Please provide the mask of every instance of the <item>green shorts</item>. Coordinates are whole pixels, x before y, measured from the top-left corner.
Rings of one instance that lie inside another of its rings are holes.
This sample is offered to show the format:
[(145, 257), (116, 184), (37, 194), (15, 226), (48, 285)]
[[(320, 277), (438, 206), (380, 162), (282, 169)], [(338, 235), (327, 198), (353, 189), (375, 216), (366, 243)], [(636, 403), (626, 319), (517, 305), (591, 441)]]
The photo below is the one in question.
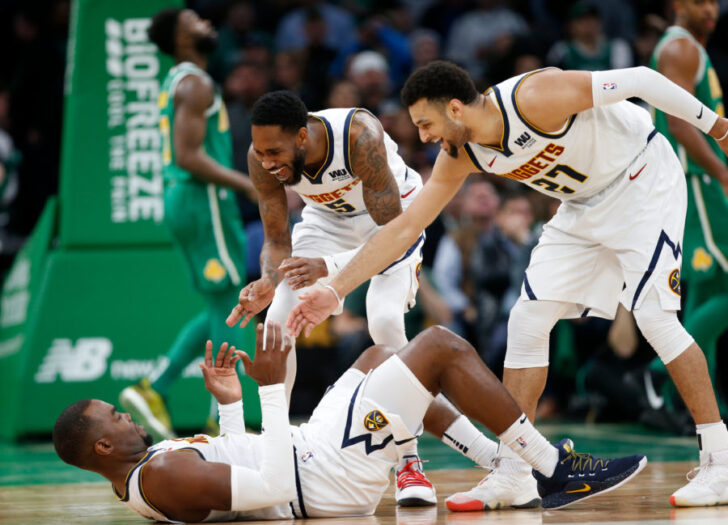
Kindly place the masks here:
[(724, 275), (728, 272), (728, 201), (720, 184), (710, 176), (701, 174), (687, 174), (688, 203), (683, 246), (683, 260), (682, 277), (686, 282), (701, 285), (708, 281), (721, 286), (728, 282)]
[(230, 288), (239, 288), (245, 285), (246, 238), (234, 193), (227, 189), (195, 181), (166, 182), (164, 193), (165, 221), (175, 241), (184, 255), (195, 288), (201, 292), (218, 292)]

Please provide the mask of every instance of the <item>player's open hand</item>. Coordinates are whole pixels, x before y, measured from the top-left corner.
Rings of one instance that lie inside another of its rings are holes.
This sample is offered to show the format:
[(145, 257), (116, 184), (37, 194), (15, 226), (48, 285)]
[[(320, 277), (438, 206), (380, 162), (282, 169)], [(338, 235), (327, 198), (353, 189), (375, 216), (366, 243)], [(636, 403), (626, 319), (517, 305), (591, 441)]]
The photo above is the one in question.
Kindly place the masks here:
[(233, 327), (239, 322), (241, 327), (246, 326), (249, 321), (272, 302), (275, 291), (275, 285), (265, 276), (250, 283), (242, 289), (239, 295), (239, 303), (232, 310), (226, 321), (227, 326)]
[(312, 285), (319, 279), (328, 275), (328, 271), (324, 258), (291, 257), (284, 260), (279, 267), (278, 270), (284, 274), (284, 278), (288, 280), (288, 283), (294, 291)]
[(293, 309), (289, 315), (287, 323), (287, 327), (294, 336), (298, 336), (303, 330), (307, 338), (310, 334), (314, 327), (322, 322), (338, 308), (338, 301), (333, 292), (327, 288), (316, 288), (298, 297), (302, 301)]
[(283, 383), (286, 376), (286, 364), (288, 355), (293, 346), (294, 339), (289, 335), (284, 335), (279, 323), (270, 321), (265, 326), (259, 322), (256, 331), (256, 352), (253, 361), (245, 352), (236, 351), (236, 355), (240, 357), (245, 367), (246, 374), (257, 382), (261, 386)]
[(240, 358), (236, 350), (234, 346), (228, 347), (228, 343), (222, 343), (214, 361), (213, 362), (212, 353), (213, 346), (212, 341), (208, 340), (206, 344), (205, 353), (205, 361), (199, 365), (202, 372), (206, 388), (217, 400), (221, 404), (227, 404), (235, 402), (242, 398), (241, 384), (239, 378), (235, 369), (235, 365)]

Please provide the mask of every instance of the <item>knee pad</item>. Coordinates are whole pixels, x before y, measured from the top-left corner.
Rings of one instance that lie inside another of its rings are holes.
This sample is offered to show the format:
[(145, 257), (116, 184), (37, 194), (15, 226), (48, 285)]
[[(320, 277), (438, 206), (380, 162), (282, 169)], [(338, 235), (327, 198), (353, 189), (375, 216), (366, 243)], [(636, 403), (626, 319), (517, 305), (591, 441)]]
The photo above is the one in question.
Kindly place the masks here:
[(405, 334), (404, 320), (403, 315), (398, 308), (387, 308), (380, 305), (376, 313), (370, 313), (369, 308), (367, 313), (368, 321), (368, 329), (371, 337), (375, 344), (380, 345), (386, 345), (398, 350), (406, 345), (408, 341)]
[(517, 369), (549, 366), (549, 335), (554, 325), (568, 311), (569, 303), (554, 301), (535, 301), (519, 299), (511, 310), (508, 323), (508, 331), (507, 346), (504, 367)]
[(632, 311), (641, 332), (656, 352), (665, 365), (676, 358), (690, 346), (694, 341), (679, 321), (675, 311), (667, 311), (662, 309), (657, 292), (652, 288), (643, 301), (640, 307)]

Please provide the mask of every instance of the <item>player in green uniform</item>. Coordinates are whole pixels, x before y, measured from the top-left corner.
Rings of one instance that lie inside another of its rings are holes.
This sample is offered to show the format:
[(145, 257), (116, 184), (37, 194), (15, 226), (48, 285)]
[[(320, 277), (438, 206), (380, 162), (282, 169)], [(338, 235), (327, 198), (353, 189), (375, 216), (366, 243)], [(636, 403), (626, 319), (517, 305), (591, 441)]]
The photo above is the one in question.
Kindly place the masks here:
[(174, 57), (175, 63), (166, 76), (159, 97), (164, 184), (165, 221), (176, 243), (184, 255), (194, 287), (204, 299), (207, 307), (182, 328), (168, 353), (169, 364), (159, 377), (143, 380), (138, 384), (124, 389), (119, 397), (121, 405), (142, 420), (149, 431), (159, 439), (173, 437), (170, 418), (163, 401), (172, 385), (192, 359), (198, 357), (200, 347), (208, 337), (216, 344), (241, 340), (241, 332), (226, 326), (225, 322), (230, 304), (236, 304), (239, 289), (245, 286), (245, 236), (233, 189), (254, 196), (255, 192), (248, 176), (232, 169), (232, 148), (227, 114), (219, 92), (205, 71), (208, 53), (215, 48), (217, 36), (209, 21), (202, 20), (192, 10), (166, 9), (154, 16), (149, 31), (149, 37), (161, 51)]
[[(728, 189), (728, 169), (725, 156), (716, 141), (707, 138), (697, 129), (683, 121), (659, 111), (655, 111), (655, 126), (671, 142), (683, 164), (687, 176), (688, 204), (683, 246), (682, 279), (688, 284), (683, 324), (706, 354), (711, 377), (715, 382), (715, 346), (717, 338), (728, 328), (728, 223), (728, 201), (725, 194)], [(675, 0), (676, 24), (669, 27), (655, 48), (651, 61), (652, 67), (691, 93), (703, 103), (720, 115), (725, 116), (720, 84), (704, 46), (715, 27), (719, 11), (718, 0)], [(726, 413), (725, 403), (721, 402), (721, 412)]]

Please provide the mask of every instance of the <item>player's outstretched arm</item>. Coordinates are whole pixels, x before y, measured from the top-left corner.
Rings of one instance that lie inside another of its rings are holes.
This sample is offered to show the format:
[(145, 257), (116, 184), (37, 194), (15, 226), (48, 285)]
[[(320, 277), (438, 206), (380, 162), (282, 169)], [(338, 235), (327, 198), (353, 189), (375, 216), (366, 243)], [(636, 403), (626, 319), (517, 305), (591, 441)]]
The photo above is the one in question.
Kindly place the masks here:
[[(151, 503), (169, 518), (187, 522), (201, 521), (213, 510), (230, 510), (245, 511), (289, 502), (296, 497), (292, 444), (283, 381), (285, 377), (287, 356), (292, 347), (291, 339), (284, 336), (278, 323), (269, 323), (265, 336), (262, 324), (257, 327), (256, 356), (254, 361), (238, 349), (234, 354), (245, 362), (246, 373), (259, 383), (264, 432), (261, 467), (257, 469), (205, 461), (196, 453), (189, 451), (178, 451), (160, 455), (145, 466), (143, 481), (145, 494)], [(228, 357), (225, 351), (222, 363)]]
[(279, 271), (279, 267), (284, 260), (290, 257), (292, 251), (287, 198), (283, 186), (272, 175), (262, 168), (261, 162), (257, 159), (251, 144), (248, 154), (248, 168), (254, 185), (259, 196), (258, 204), (264, 231), (264, 241), (260, 256), (261, 270), (261, 278), (249, 284), (240, 291), (238, 304), (233, 308), (225, 324), (232, 327), (238, 322), (242, 328), (257, 314), (270, 304), (273, 299), (276, 287), (282, 277), (283, 272)]
[(251, 200), (256, 201), (257, 197), (253, 184), (248, 176), (219, 164), (206, 153), (203, 146), (207, 125), (205, 112), (213, 102), (214, 98), (213, 86), (206, 80), (196, 75), (188, 75), (180, 81), (175, 91), (174, 102), (175, 107), (174, 130), (174, 141), (175, 161), (177, 165), (203, 181), (227, 187), (246, 194)]
[(523, 116), (534, 125), (547, 131), (555, 131), (561, 128), (570, 116), (590, 108), (612, 104), (636, 96), (664, 112), (686, 121), (717, 140), (724, 151), (728, 150), (728, 120), (721, 118), (685, 90), (659, 73), (644, 66), (631, 68), (595, 72), (577, 71), (564, 71), (554, 68), (543, 70), (526, 78), (516, 93), (516, 101)]
[(462, 153), (455, 159), (441, 151), (434, 166), (432, 175), (419, 194), (405, 211), (382, 227), (362, 248), (330, 284), (331, 288), (315, 289), (301, 296), (302, 302), (294, 308), (289, 316), (287, 326), (293, 334), (297, 335), (304, 331), (307, 337), (315, 325), (320, 323), (336, 310), (341, 299), (362, 283), (378, 273), (404, 253), (416, 240), (421, 233), (437, 216), (458, 190), (469, 173), (475, 170), (466, 155)]

